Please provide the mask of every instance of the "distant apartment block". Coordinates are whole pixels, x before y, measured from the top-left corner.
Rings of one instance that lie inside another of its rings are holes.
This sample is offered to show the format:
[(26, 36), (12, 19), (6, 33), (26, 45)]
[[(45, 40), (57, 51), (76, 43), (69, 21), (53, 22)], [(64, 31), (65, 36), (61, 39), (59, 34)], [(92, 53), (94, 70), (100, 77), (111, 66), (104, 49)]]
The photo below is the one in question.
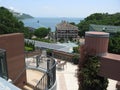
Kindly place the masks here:
[(68, 23), (69, 22), (63, 21), (62, 22), (56, 25), (56, 27), (55, 36), (57, 41), (61, 39), (65, 40), (69, 41), (68, 40), (72, 39), (76, 39), (78, 36), (78, 27), (75, 26)]
[(108, 25), (100, 25), (90, 24), (89, 29), (89, 31), (100, 31), (107, 32), (111, 34), (113, 34), (119, 32), (120, 32), (120, 26), (116, 26)]

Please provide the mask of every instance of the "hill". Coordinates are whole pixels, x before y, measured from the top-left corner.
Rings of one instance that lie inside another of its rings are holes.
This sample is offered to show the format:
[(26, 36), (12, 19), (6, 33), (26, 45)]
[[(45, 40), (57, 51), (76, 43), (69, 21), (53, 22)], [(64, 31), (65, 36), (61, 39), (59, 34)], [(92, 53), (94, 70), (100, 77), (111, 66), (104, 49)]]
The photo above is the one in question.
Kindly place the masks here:
[(13, 15), (14, 16), (18, 19), (24, 19), (33, 18), (35, 18), (31, 16), (31, 15), (23, 13), (17, 12), (13, 10), (9, 9), (9, 10)]
[(89, 26), (90, 24), (103, 25), (107, 25), (120, 26), (120, 13), (111, 14), (105, 13), (93, 13), (95, 14), (91, 14), (91, 15), (87, 17), (83, 20), (77, 25), (80, 31), (79, 30), (79, 34), (80, 36), (84, 36), (86, 30), (87, 32), (89, 30)]
[(25, 38), (30, 38), (31, 37), (31, 33), (30, 33), (28, 28), (26, 26), (25, 28), (23, 22), (19, 20), (15, 17), (13, 15), (7, 8), (1, 7), (0, 8), (0, 34), (4, 34), (15, 33), (24, 33)]

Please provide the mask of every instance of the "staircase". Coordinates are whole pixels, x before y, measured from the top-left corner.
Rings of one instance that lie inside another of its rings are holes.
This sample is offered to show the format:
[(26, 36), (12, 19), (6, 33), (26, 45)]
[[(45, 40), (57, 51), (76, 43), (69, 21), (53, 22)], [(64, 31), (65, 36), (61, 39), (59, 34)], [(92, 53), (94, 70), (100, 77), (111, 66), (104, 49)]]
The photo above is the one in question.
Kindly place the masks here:
[(33, 90), (34, 88), (34, 86), (28, 83), (25, 85), (24, 86), (22, 89), (23, 90)]

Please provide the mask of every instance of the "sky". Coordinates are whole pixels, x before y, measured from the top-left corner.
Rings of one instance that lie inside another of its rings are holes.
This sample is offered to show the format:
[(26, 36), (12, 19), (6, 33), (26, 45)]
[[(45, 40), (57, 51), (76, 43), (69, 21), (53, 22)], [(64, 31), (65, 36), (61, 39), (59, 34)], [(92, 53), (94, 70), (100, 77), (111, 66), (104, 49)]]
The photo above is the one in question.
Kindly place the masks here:
[(120, 0), (0, 0), (0, 6), (4, 6), (4, 7), (12, 9), (19, 12), (23, 12), (31, 15), (35, 17), (79, 17), (83, 18), (89, 16), (90, 14), (97, 13), (107, 13), (111, 14), (115, 13), (120, 12)]

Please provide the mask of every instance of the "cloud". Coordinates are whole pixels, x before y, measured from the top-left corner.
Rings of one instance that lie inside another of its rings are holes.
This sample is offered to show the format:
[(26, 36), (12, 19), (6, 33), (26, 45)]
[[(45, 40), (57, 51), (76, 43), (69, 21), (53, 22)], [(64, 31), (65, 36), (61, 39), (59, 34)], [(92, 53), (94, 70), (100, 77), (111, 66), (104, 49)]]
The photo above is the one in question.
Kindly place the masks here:
[(14, 7), (10, 6), (9, 9), (14, 10), (15, 10)]
[(16, 12), (21, 12), (19, 10), (14, 7), (10, 6), (9, 9)]

